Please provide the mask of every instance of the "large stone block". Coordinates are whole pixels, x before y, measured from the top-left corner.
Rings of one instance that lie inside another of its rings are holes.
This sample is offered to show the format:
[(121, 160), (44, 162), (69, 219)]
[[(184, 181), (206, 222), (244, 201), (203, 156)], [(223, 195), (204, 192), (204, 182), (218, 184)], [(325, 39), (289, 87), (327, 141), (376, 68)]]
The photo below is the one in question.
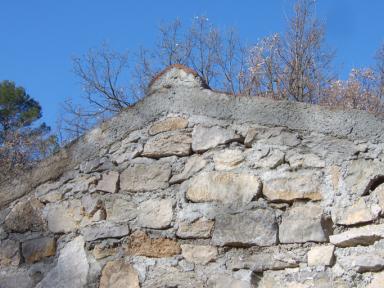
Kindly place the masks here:
[(384, 239), (384, 224), (380, 224), (376, 225), (370, 225), (356, 228), (352, 228), (344, 232), (330, 236), (330, 242), (335, 245), (339, 247), (347, 247), (361, 245), (369, 245), (373, 244), (376, 240)]
[(172, 176), (172, 177), (169, 182), (172, 184), (176, 183), (180, 183), (190, 178), (200, 171), (207, 165), (207, 161), (202, 158), (201, 156), (196, 155), (189, 157), (184, 167), (183, 171), (179, 174)]
[(84, 237), (85, 242), (86, 241), (93, 241), (98, 239), (111, 238), (120, 238), (129, 234), (129, 228), (128, 224), (122, 223), (113, 223), (105, 221), (101, 221), (91, 225), (84, 227), (81, 232)]
[(267, 209), (258, 209), (254, 211), (249, 211), (233, 215), (228, 214), (218, 215), (216, 219), (214, 231), (212, 239), (212, 244), (219, 246), (239, 246), (239, 247), (255, 245), (260, 246), (269, 246), (277, 244), (277, 233), (278, 229), (274, 211)]
[(186, 194), (187, 199), (193, 202), (211, 202), (213, 201), (225, 204), (247, 204), (256, 197), (259, 196), (261, 188), (261, 182), (258, 177), (253, 175), (244, 173), (240, 174), (228, 172), (209, 172), (207, 173), (203, 173), (192, 179)]
[(334, 258), (334, 254), (335, 246), (331, 245), (327, 245), (323, 246), (316, 246), (312, 247), (308, 253), (308, 265), (311, 266), (330, 266), (333, 264)]
[(312, 242), (324, 242), (328, 241), (328, 238), (332, 224), (330, 220), (325, 218), (322, 212), (322, 209), (320, 205), (310, 203), (305, 205), (293, 207), (283, 216), (282, 221), (279, 227), (279, 239), (281, 243), (303, 243), (311, 241)]
[(103, 269), (100, 280), (99, 288), (140, 288), (138, 274), (131, 264), (126, 263), (122, 260), (117, 260), (115, 261), (111, 261), (106, 264)]
[(80, 223), (83, 218), (83, 210), (82, 205), (80, 200), (76, 199), (56, 203), (46, 204), (47, 214), (48, 228), (50, 232), (57, 233), (67, 233), (76, 230), (80, 225)]
[(142, 153), (143, 157), (157, 158), (166, 157), (175, 155), (176, 156), (187, 156), (191, 154), (191, 147), (192, 139), (189, 133), (163, 133), (150, 138), (144, 146), (144, 149)]
[(173, 217), (173, 205), (172, 200), (168, 199), (160, 199), (162, 200), (154, 199), (149, 200), (145, 201), (139, 205), (138, 210), (138, 224), (142, 227), (156, 229), (164, 229), (169, 227), (172, 221)]
[(143, 256), (157, 258), (172, 257), (181, 253), (181, 249), (179, 244), (174, 240), (166, 238), (158, 238), (152, 239), (144, 232), (140, 231), (136, 231), (130, 235), (129, 243), (125, 248), (126, 253), (129, 255)]
[(341, 265), (344, 269), (348, 271), (353, 270), (359, 273), (370, 272), (376, 272), (384, 270), (384, 253), (376, 252), (378, 253), (366, 253), (358, 255), (338, 256), (337, 260)]
[(152, 163), (150, 164), (135, 164), (129, 167), (121, 173), (120, 178), (120, 186), (121, 190), (132, 192), (141, 192), (154, 190), (167, 188), (169, 185), (168, 181), (170, 177), (171, 173), (171, 166), (167, 163)]
[(321, 173), (316, 171), (306, 170), (295, 172), (278, 172), (275, 174), (270, 175), (267, 179), (263, 179), (263, 194), (268, 200), (273, 201), (281, 201), (290, 202), (296, 200), (304, 199), (313, 200), (322, 200), (321, 181)]
[(188, 124), (188, 119), (181, 117), (170, 117), (163, 120), (155, 122), (156, 123), (152, 124), (148, 131), (149, 135), (153, 136), (159, 133), (170, 131), (178, 130), (187, 128)]
[(182, 255), (187, 261), (199, 264), (203, 264), (204, 265), (210, 262), (215, 260), (218, 254), (217, 248), (212, 246), (204, 245), (198, 245), (185, 244), (181, 245)]
[(42, 237), (44, 238), (39, 238), (28, 240), (22, 243), (22, 253), (24, 258), (27, 263), (32, 263), (37, 262), (47, 257), (54, 256), (56, 251), (56, 242), (54, 238), (50, 237)]
[(378, 218), (381, 211), (380, 206), (374, 203), (370, 203), (368, 198), (364, 197), (357, 200), (353, 205), (343, 208), (335, 208), (332, 214), (333, 218), (334, 218), (336, 223), (342, 225), (354, 225), (362, 223), (372, 222)]
[(233, 150), (228, 150), (220, 151), (215, 154), (213, 158), (215, 165), (215, 170), (217, 171), (226, 170), (230, 170), (239, 167), (242, 162), (244, 161), (245, 157), (242, 152), (243, 151), (231, 149)]
[(32, 199), (20, 202), (15, 205), (8, 215), (5, 220), (5, 225), (8, 229), (12, 231), (21, 233), (25, 232), (29, 230), (34, 231), (40, 231), (45, 229), (46, 224), (43, 218), (42, 214), (42, 210), (44, 206), (40, 201), (33, 197)]
[(82, 288), (86, 287), (89, 268), (89, 266), (86, 253), (84, 249), (84, 242), (83, 237), (79, 236), (74, 239), (65, 245), (63, 249), (60, 251), (60, 255), (57, 262), (57, 265), (46, 274), (42, 281), (37, 284), (36, 288), (51, 288), (49, 287), (62, 288), (70, 287), (73, 288)]
[(216, 147), (222, 144), (226, 144), (234, 141), (238, 141), (242, 138), (232, 130), (223, 128), (218, 126), (208, 127), (200, 126), (196, 126), (193, 131), (192, 136), (192, 150), (199, 153), (203, 152)]
[(137, 209), (137, 205), (131, 201), (125, 200), (126, 199), (117, 198), (112, 201), (106, 208), (107, 216), (107, 220), (113, 222), (125, 222), (129, 221), (133, 219), (137, 216), (138, 212)]
[(185, 223), (180, 223), (178, 229), (176, 233), (177, 237), (187, 239), (192, 238), (190, 239), (197, 238), (209, 238), (211, 235), (213, 229), (214, 223), (214, 221), (210, 220), (205, 220), (200, 218), (194, 222), (190, 223), (184, 222)]
[(119, 173), (114, 171), (110, 171), (108, 172), (107, 172), (102, 175), (102, 179), (100, 180), (99, 181), (96, 187), (96, 190), (106, 192), (113, 193), (117, 192), (117, 185), (119, 178)]

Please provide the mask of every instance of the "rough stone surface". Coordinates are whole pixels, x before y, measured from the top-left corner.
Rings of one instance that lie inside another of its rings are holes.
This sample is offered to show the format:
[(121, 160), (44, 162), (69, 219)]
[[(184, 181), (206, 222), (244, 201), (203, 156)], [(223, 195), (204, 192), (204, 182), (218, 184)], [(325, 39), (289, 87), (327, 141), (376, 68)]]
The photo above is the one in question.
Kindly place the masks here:
[(182, 182), (190, 178), (203, 169), (207, 164), (206, 160), (199, 156), (193, 156), (188, 159), (182, 172), (179, 174), (172, 176), (172, 177), (169, 182), (172, 184)]
[(6, 218), (4, 223), (7, 228), (12, 231), (21, 233), (25, 232), (29, 230), (35, 231), (44, 230), (45, 226), (45, 222), (42, 216), (42, 212), (43, 204), (33, 197), (31, 200), (20, 202), (14, 206)]
[(84, 227), (81, 231), (85, 241), (93, 241), (98, 239), (111, 238), (120, 238), (129, 234), (129, 228), (127, 224), (121, 223), (112, 223), (104, 221), (102, 221), (92, 225)]
[(261, 188), (261, 183), (258, 177), (248, 174), (240, 174), (228, 172), (212, 172), (208, 173), (203, 173), (195, 177), (191, 182), (186, 194), (187, 199), (194, 202), (209, 202), (213, 201), (225, 204), (246, 204), (259, 195)]
[(372, 225), (355, 228), (352, 228), (344, 232), (330, 236), (329, 239), (331, 243), (339, 247), (347, 247), (361, 245), (368, 245), (372, 244), (376, 241), (384, 238), (384, 224), (377, 225)]
[(180, 238), (188, 239), (189, 238), (209, 238), (211, 235), (214, 225), (214, 221), (210, 220), (205, 220), (200, 218), (194, 222), (190, 223), (180, 223), (180, 224), (176, 233), (176, 235)]
[(11, 266), (17, 266), (20, 264), (21, 260), (20, 250), (20, 246), (19, 242), (12, 240), (8, 239), (0, 242), (0, 267)]
[(263, 194), (268, 200), (273, 201), (288, 201), (288, 202), (300, 199), (318, 200), (322, 200), (321, 183), (321, 175), (314, 171), (302, 171), (298, 172), (286, 173), (274, 175), (270, 178), (263, 181)]
[(75, 230), (78, 228), (83, 217), (82, 212), (82, 206), (80, 200), (69, 200), (64, 202), (49, 204), (46, 206), (47, 210), (47, 214), (48, 228), (51, 232), (56, 233), (67, 233)]
[(182, 255), (187, 261), (204, 265), (216, 259), (218, 252), (216, 247), (204, 245), (198, 245), (185, 244), (181, 245)]
[(367, 203), (367, 200), (363, 198), (359, 198), (354, 204), (350, 206), (343, 209), (338, 209), (335, 216), (337, 224), (346, 225), (353, 225), (363, 223), (371, 222), (377, 219), (381, 210), (380, 206), (376, 204), (372, 203), (373, 204)]
[(275, 216), (273, 211), (266, 209), (257, 209), (259, 210), (245, 212), (233, 215), (221, 215), (216, 218), (215, 226), (212, 241), (213, 244), (219, 246), (248, 246), (252, 245), (263, 246), (269, 246), (277, 243), (277, 225)]
[(324, 246), (316, 246), (312, 247), (308, 253), (308, 265), (311, 266), (330, 266), (333, 264), (334, 258), (334, 253), (335, 247), (332, 245), (328, 245)]
[(148, 237), (146, 233), (141, 231), (135, 231), (130, 237), (129, 243), (126, 248), (127, 255), (133, 255), (151, 257), (158, 258), (171, 257), (181, 253), (180, 244), (173, 240), (165, 238), (158, 238), (152, 239)]
[(147, 157), (154, 158), (158, 158), (171, 156), (175, 155), (176, 156), (186, 156), (190, 155), (191, 151), (191, 145), (192, 139), (189, 133), (164, 133), (157, 135), (152, 138), (145, 144), (142, 156)]
[(279, 227), (279, 239), (281, 243), (304, 243), (309, 241), (318, 242), (327, 242), (330, 231), (329, 230), (332, 226), (332, 224), (324, 218), (322, 208), (316, 204), (310, 203), (306, 205), (294, 207), (289, 210), (287, 214), (283, 216), (282, 221)]
[(341, 257), (338, 259), (341, 265), (347, 270), (354, 270), (359, 273), (370, 272), (375, 272), (380, 271), (384, 269), (384, 257), (383, 253), (377, 253), (373, 254), (369, 252), (368, 254), (358, 255), (352, 255)]
[(168, 183), (171, 173), (171, 169), (169, 164), (164, 163), (155, 163), (151, 164), (136, 164), (129, 167), (121, 173), (120, 178), (120, 188), (125, 191), (138, 192), (148, 191), (167, 188), (169, 184)]
[(140, 204), (138, 208), (138, 222), (141, 227), (156, 229), (163, 229), (169, 227), (173, 218), (173, 202), (169, 199), (161, 199), (163, 200), (150, 199)]
[(46, 288), (51, 287), (64, 288), (69, 287), (78, 288), (82, 288), (86, 286), (89, 266), (84, 248), (84, 241), (82, 237), (78, 236), (70, 242), (61, 250), (56, 267), (52, 269), (36, 287), (37, 288)]
[(198, 126), (194, 128), (192, 135), (192, 147), (193, 151), (198, 152), (203, 152), (216, 147), (218, 145), (240, 140), (240, 136), (235, 133), (234, 131), (230, 130), (217, 126), (211, 127)]
[(42, 238), (38, 238), (30, 240), (28, 240), (22, 243), (22, 253), (24, 258), (27, 263), (32, 263), (37, 262), (41, 260), (46, 257), (50, 257), (55, 255), (56, 251), (56, 242), (54, 238), (48, 237), (44, 237)]
[(104, 267), (102, 271), (100, 282), (100, 288), (140, 288), (138, 275), (134, 268), (131, 265), (120, 260), (121, 261), (112, 261), (107, 263)]
[(117, 172), (111, 171), (102, 175), (102, 179), (98, 182), (96, 189), (100, 191), (112, 193), (116, 193), (117, 191), (117, 185), (119, 178), (119, 173)]
[(372, 280), (367, 287), (368, 288), (379, 288), (383, 287), (384, 281), (384, 272), (378, 272), (380, 273), (375, 273)]
[(222, 170), (230, 170), (235, 168), (239, 166), (244, 160), (244, 155), (242, 155), (242, 151), (238, 150), (224, 150), (226, 151), (221, 151), (215, 154), (214, 156), (215, 170), (219, 171)]
[(168, 118), (157, 122), (150, 126), (149, 131), (148, 130), (149, 135), (155, 135), (159, 133), (164, 132), (178, 130), (186, 128), (188, 125), (188, 119), (181, 117), (170, 117)]

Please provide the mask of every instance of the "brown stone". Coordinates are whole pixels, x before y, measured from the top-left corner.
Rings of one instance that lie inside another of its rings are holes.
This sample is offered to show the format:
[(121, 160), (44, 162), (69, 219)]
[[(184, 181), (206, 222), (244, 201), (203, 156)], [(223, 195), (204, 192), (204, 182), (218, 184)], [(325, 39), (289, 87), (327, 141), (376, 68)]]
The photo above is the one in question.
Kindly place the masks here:
[(152, 125), (149, 130), (148, 133), (152, 136), (162, 132), (171, 131), (182, 129), (185, 129), (188, 125), (188, 121), (186, 118), (180, 117), (170, 117), (163, 120), (157, 122)]
[(92, 252), (92, 253), (96, 260), (100, 259), (105, 258), (109, 256), (113, 255), (117, 253), (118, 248), (113, 246), (112, 247), (104, 245), (103, 243), (99, 243), (101, 244), (96, 244)]
[(135, 270), (132, 265), (126, 263), (122, 260), (115, 261), (111, 261), (107, 263), (104, 267), (102, 271), (99, 288), (140, 288), (138, 274)]
[(210, 220), (198, 219), (198, 220), (192, 223), (180, 223), (180, 224), (176, 233), (176, 235), (180, 238), (188, 239), (189, 238), (209, 238), (211, 235), (214, 224), (214, 221)]
[(0, 267), (9, 266), (17, 266), (20, 264), (21, 260), (20, 251), (20, 247), (19, 242), (12, 240), (7, 239), (0, 242)]
[(174, 240), (169, 239), (165, 238), (161, 238), (151, 239), (145, 232), (141, 231), (135, 231), (130, 237), (129, 243), (125, 248), (127, 254), (130, 255), (143, 256), (156, 258), (171, 257), (177, 255), (181, 253), (181, 249), (179, 244)]
[(24, 258), (27, 263), (32, 263), (37, 262), (46, 257), (54, 256), (56, 252), (56, 243), (54, 238), (49, 237), (45, 237), (43, 238), (39, 238), (26, 241), (22, 244), (22, 253)]

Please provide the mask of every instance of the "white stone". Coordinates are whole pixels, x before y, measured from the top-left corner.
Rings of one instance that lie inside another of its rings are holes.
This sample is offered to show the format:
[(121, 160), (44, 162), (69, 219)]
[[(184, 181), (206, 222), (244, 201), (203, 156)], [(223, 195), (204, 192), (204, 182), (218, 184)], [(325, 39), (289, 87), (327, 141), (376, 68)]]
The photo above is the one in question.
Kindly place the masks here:
[(335, 246), (331, 245), (326, 245), (324, 246), (317, 246), (311, 247), (310, 251), (308, 253), (308, 265), (311, 266), (331, 266), (333, 262), (334, 258), (334, 254)]
[(245, 157), (244, 156), (240, 150), (226, 150), (215, 153), (215, 154), (213, 158), (215, 165), (215, 170), (219, 171), (224, 170), (230, 170), (239, 167), (242, 162), (243, 162)]
[(138, 208), (138, 222), (141, 227), (156, 229), (163, 229), (169, 227), (172, 221), (173, 217), (173, 202), (169, 199), (164, 199), (160, 200), (156, 199), (150, 199), (140, 204)]
[(194, 128), (192, 135), (192, 150), (199, 153), (217, 147), (218, 145), (230, 143), (230, 142), (240, 140), (240, 136), (236, 134), (233, 130), (223, 128), (218, 126), (208, 127), (204, 127), (199, 125)]
[(200, 245), (182, 244), (181, 247), (182, 251), (182, 255), (187, 261), (199, 264), (203, 264), (204, 265), (210, 262), (215, 260), (218, 254), (217, 248), (212, 246), (204, 245)]

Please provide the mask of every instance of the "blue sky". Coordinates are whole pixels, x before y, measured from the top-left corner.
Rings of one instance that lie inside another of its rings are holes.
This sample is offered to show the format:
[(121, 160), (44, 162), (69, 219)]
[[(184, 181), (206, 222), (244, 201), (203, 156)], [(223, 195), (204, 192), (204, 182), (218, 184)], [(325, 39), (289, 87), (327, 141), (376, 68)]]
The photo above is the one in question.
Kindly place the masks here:
[[(283, 32), (286, 22), (286, 16), (291, 10), (292, 0), (200, 0), (188, 1), (172, 0), (152, 1), (108, 0), (0, 0), (0, 80), (11, 80), (24, 87), (31, 96), (40, 102), (43, 108), (43, 120), (54, 127), (61, 102), (67, 97), (78, 98), (82, 95), (78, 81), (71, 71), (71, 57), (82, 54), (91, 48), (98, 47), (104, 41), (117, 50), (134, 50), (141, 45), (148, 47), (153, 46), (157, 36), (157, 28), (162, 21), (169, 21), (178, 17), (187, 24), (197, 15), (206, 15), (216, 25), (223, 28), (233, 26), (237, 28), (243, 40), (249, 43), (254, 43), (260, 38), (276, 32)], [(341, 78), (345, 78), (352, 67), (362, 67), (372, 64), (375, 51), (384, 41), (384, 22), (383, 18), (384, 0), (318, 0), (317, 5), (319, 18), (323, 19), (327, 28), (327, 44), (336, 50), (335, 66)]]

